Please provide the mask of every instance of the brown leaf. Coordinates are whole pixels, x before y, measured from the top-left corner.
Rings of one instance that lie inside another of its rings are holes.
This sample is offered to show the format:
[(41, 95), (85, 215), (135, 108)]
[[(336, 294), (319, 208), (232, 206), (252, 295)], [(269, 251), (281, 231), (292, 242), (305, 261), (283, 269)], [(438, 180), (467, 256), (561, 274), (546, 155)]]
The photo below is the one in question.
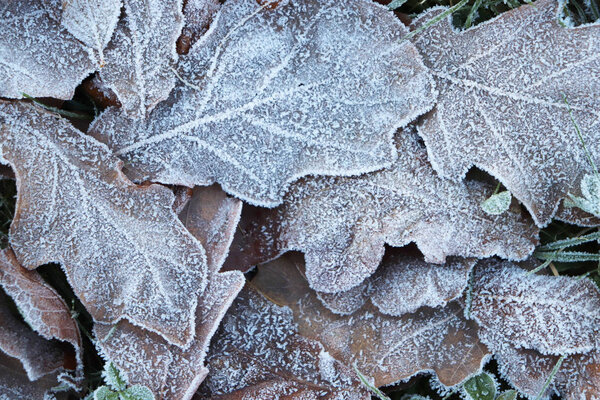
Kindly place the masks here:
[(207, 285), (207, 271), (206, 258), (201, 244), (185, 229), (171, 208), (174, 198), (171, 191), (159, 185), (137, 187), (122, 174), (119, 162), (105, 146), (75, 129), (66, 121), (30, 105), (0, 102), (0, 154), (2, 159), (11, 164), (17, 176), (18, 195), (15, 216), (12, 222), (10, 242), (20, 264), (30, 269), (49, 262), (60, 262), (75, 293), (96, 321), (111, 324), (123, 319), (158, 333), (173, 343), (184, 347), (193, 338), (195, 313), (198, 299)]
[(529, 219), (523, 215), (518, 207), (496, 216), (486, 214), (480, 205), (494, 191), (493, 186), (474, 181), (454, 182), (440, 178), (428, 163), (426, 149), (418, 142), (416, 134), (409, 129), (397, 134), (396, 145), (400, 156), (392, 167), (373, 173), (351, 178), (308, 178), (292, 187), (283, 205), (273, 210), (262, 210), (242, 220), (238, 237), (234, 241), (232, 248), (234, 266), (244, 267), (269, 260), (288, 250), (299, 250), (305, 253), (307, 278), (312, 288), (325, 292), (340, 292), (354, 287), (375, 271), (384, 253), (384, 244), (400, 247), (414, 241), (424, 254), (426, 262), (443, 263), (447, 256), (484, 257), (495, 255), (511, 259), (524, 259), (533, 251), (538, 232)]
[(423, 372), (433, 371), (444, 386), (455, 386), (480, 370), (489, 353), (486, 347), (478, 341), (476, 324), (464, 318), (461, 303), (453, 302), (442, 308), (421, 307), (417, 312), (396, 317), (383, 314), (373, 305), (367, 304), (349, 316), (336, 315), (324, 308), (301, 274), (302, 264), (301, 255), (291, 254), (258, 267), (258, 273), (251, 283), (257, 290), (276, 304), (289, 307), (293, 311), (294, 321), (298, 326), (298, 333), (308, 338), (320, 341), (331, 355), (348, 365), (352, 365), (356, 362), (359, 370), (367, 376), (374, 378), (376, 386), (389, 385)]
[(33, 382), (29, 379), (26, 372), (21, 365), (18, 360), (7, 356), (0, 351), (0, 398), (7, 400), (37, 400), (46, 399), (46, 396), (53, 387), (57, 386), (57, 380), (55, 375), (44, 376)]
[(290, 309), (273, 304), (248, 286), (241, 293), (225, 317), (222, 326), (212, 342), (210, 352), (207, 359), (211, 372), (201, 389), (198, 397), (203, 399), (236, 400), (265, 400), (269, 399), (292, 400), (299, 400), (316, 398), (334, 400), (367, 400), (371, 398), (370, 394), (363, 389), (352, 369), (332, 357), (318, 341), (308, 339), (299, 334)]
[(194, 43), (207, 31), (215, 16), (220, 6), (219, 0), (184, 0), (183, 11), (185, 22), (181, 35), (177, 42), (177, 52), (180, 54), (187, 54)]
[[(565, 95), (589, 150), (598, 165), (600, 153), (598, 142), (600, 110), (600, 76), (594, 72), (600, 70), (600, 25), (594, 24), (572, 28), (561, 27), (558, 15), (561, 5), (553, 0), (540, 0), (505, 13), (494, 19), (464, 31), (455, 30), (449, 18), (427, 29), (416, 38), (415, 43), (435, 77), (440, 96), (436, 107), (419, 126), (419, 133), (424, 138), (433, 167), (444, 177), (460, 181), (471, 166), (477, 166), (499, 179), (509, 191), (527, 207), (539, 226), (546, 225), (555, 213), (562, 199), (570, 193), (579, 195), (581, 178), (592, 170), (564, 100)], [(419, 26), (444, 11), (437, 8), (424, 14), (414, 23)]]
[(170, 344), (158, 335), (123, 321), (114, 326), (103, 324), (95, 324), (94, 329), (101, 352), (128, 376), (130, 384), (139, 384), (149, 387), (157, 397), (164, 400), (177, 399), (190, 399), (208, 372), (204, 362), (209, 343), (225, 313), (245, 282), (243, 275), (237, 271), (218, 273), (229, 247), (241, 212), (242, 201), (230, 198), (217, 187), (195, 187), (192, 197), (180, 214), (180, 219), (192, 234), (200, 241), (207, 251), (208, 267), (208, 285), (200, 298), (196, 314), (195, 339), (184, 349)]

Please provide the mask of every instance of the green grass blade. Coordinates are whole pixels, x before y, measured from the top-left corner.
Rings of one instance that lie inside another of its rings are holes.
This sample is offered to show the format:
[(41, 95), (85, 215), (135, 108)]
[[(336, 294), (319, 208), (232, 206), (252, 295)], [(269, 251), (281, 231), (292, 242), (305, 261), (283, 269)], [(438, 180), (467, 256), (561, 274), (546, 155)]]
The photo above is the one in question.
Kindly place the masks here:
[(428, 21), (416, 30), (410, 32), (406, 36), (401, 39), (401, 41), (409, 40), (411, 39), (425, 30), (441, 21), (446, 17), (452, 14), (467, 4), (469, 0), (461, 0), (460, 2)]
[(548, 260), (560, 262), (573, 262), (596, 261), (600, 261), (600, 254), (595, 254), (587, 252), (546, 252), (543, 251), (539, 252), (535, 252), (534, 255), (537, 258), (543, 260)]
[(36, 99), (26, 93), (22, 93), (23, 97), (24, 97), (30, 100), (34, 103), (47, 110), (58, 114), (63, 116), (77, 119), (88, 120), (94, 119), (89, 115), (77, 113), (59, 109), (55, 107), (48, 106)]
[(559, 370), (565, 358), (563, 354), (559, 359), (553, 368), (549, 376), (544, 385), (544, 386), (538, 395), (535, 400), (541, 400), (552, 381)]
[(561, 240), (557, 241), (538, 247), (538, 251), (558, 250), (579, 245), (585, 243), (597, 240), (600, 240), (600, 232), (595, 232), (590, 234), (582, 236)]

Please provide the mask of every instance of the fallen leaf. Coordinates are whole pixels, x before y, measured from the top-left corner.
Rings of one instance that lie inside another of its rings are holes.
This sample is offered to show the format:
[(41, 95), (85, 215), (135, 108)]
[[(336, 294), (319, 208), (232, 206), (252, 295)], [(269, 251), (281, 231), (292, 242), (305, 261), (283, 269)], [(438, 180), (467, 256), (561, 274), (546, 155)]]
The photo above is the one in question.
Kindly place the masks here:
[(39, 334), (48, 340), (57, 339), (72, 345), (77, 359), (78, 369), (83, 367), (81, 352), (82, 343), (79, 329), (66, 303), (54, 289), (46, 283), (36, 271), (30, 271), (20, 266), (11, 249), (0, 250), (0, 286), (13, 300), (27, 323)]
[(302, 268), (301, 256), (292, 254), (258, 267), (258, 273), (251, 282), (258, 291), (276, 304), (291, 308), (300, 335), (320, 341), (329, 353), (347, 365), (355, 365), (366, 376), (373, 378), (376, 387), (392, 384), (409, 378), (420, 373), (433, 371), (441, 384), (448, 387), (457, 385), (479, 371), (489, 356), (486, 346), (479, 341), (476, 324), (464, 318), (462, 305), (458, 302), (452, 302), (445, 306), (436, 308), (422, 307), (414, 313), (396, 317), (383, 314), (373, 305), (367, 304), (349, 316), (335, 315), (322, 306), (315, 293), (310, 288), (298, 268)]
[(127, 162), (129, 176), (141, 181), (145, 180), (189, 186), (220, 183), (224, 190), (253, 204), (267, 206), (280, 204), (290, 183), (308, 174), (351, 175), (375, 170), (389, 165), (396, 157), (391, 138), (395, 130), (432, 108), (435, 94), (431, 79), (413, 45), (401, 39), (408, 31), (386, 8), (365, 0), (342, 3), (338, 1), (292, 0), (283, 2), (273, 9), (252, 0), (236, 0), (223, 4), (209, 31), (180, 62), (179, 73), (181, 80), (169, 99), (156, 107), (145, 122), (129, 119), (119, 109), (108, 109), (92, 124), (90, 133), (105, 143)]
[(180, 218), (187, 228), (202, 244), (206, 250), (208, 263), (208, 286), (200, 297), (196, 315), (196, 330), (194, 339), (186, 349), (171, 345), (158, 335), (123, 321), (114, 326), (103, 324), (96, 324), (94, 328), (100, 351), (106, 358), (114, 363), (128, 378), (129, 384), (138, 384), (150, 388), (157, 397), (163, 400), (190, 399), (206, 376), (208, 369), (203, 365), (210, 341), (227, 310), (246, 281), (239, 271), (219, 273), (220, 268), (227, 253), (241, 212), (242, 201), (230, 198), (217, 187), (195, 187), (192, 197), (180, 214)]
[(3, 162), (11, 164), (17, 176), (17, 205), (10, 232), (10, 242), (20, 264), (29, 269), (51, 262), (60, 262), (71, 286), (95, 321), (110, 324), (125, 318), (134, 324), (158, 333), (175, 344), (185, 346), (194, 336), (194, 322), (197, 300), (206, 286), (207, 265), (203, 247), (183, 226), (171, 208), (174, 198), (170, 190), (159, 185), (135, 186), (120, 172), (120, 163), (105, 146), (75, 129), (65, 120), (27, 104), (2, 102), (0, 106), (0, 155)]
[[(102, 54), (103, 40), (110, 37), (114, 28), (114, 15), (118, 16), (120, 8), (118, 0), (104, 1), (102, 9), (91, 9), (85, 6), (86, 2), (81, 0), (66, 2), (66, 11), (62, 18), (62, 23), (56, 19), (59, 8), (54, 7), (54, 1), (44, 0), (31, 0), (27, 1), (8, 1), (0, 5), (0, 97), (22, 98), (24, 93), (34, 97), (52, 97), (62, 99), (70, 99), (81, 81), (100, 66), (100, 60), (98, 56)], [(62, 27), (67, 27), (75, 36), (65, 31)], [(87, 47), (88, 41), (94, 47)], [(97, 39), (92, 35), (99, 35)]]
[(482, 210), (479, 204), (493, 192), (493, 186), (474, 181), (456, 183), (438, 177), (428, 162), (425, 148), (418, 142), (416, 134), (408, 129), (397, 134), (396, 145), (400, 156), (392, 167), (378, 172), (351, 178), (309, 178), (294, 185), (288, 194), (285, 203), (276, 209), (261, 211), (242, 220), (239, 234), (232, 247), (232, 261), (241, 268), (269, 260), (288, 250), (299, 250), (305, 254), (307, 279), (313, 289), (324, 292), (338, 292), (352, 288), (374, 273), (384, 253), (384, 244), (400, 247), (414, 241), (425, 257), (426, 262), (443, 263), (447, 256), (484, 257), (495, 255), (511, 259), (523, 259), (530, 255), (537, 241), (537, 230), (518, 208), (497, 216), (489, 215)]
[(57, 386), (56, 375), (45, 376), (33, 382), (29, 379), (26, 372), (17, 359), (6, 356), (0, 351), (0, 398), (8, 400), (14, 399), (23, 400), (34, 400), (47, 399), (53, 387)]
[(291, 310), (287, 307), (280, 307), (270, 302), (248, 286), (242, 291), (225, 317), (222, 325), (214, 339), (207, 359), (211, 372), (199, 392), (198, 398), (226, 400), (264, 400), (268, 399), (297, 400), (318, 398), (332, 400), (367, 400), (372, 397), (361, 385), (351, 368), (341, 363), (329, 354), (318, 341), (308, 339), (299, 334)]
[(562, 276), (548, 276), (531, 274), (509, 262), (491, 259), (479, 262), (474, 274), (471, 309), (471, 316), (480, 326), (480, 338), (494, 352), (501, 351), (508, 346), (536, 350), (547, 355), (562, 355), (587, 352), (597, 348), (600, 322), (600, 290), (591, 280)]
[(106, 65), (100, 71), (99, 75), (104, 84), (116, 94), (125, 113), (134, 118), (143, 118), (161, 101), (166, 99), (175, 85), (176, 78), (173, 69), (177, 62), (176, 42), (181, 32), (183, 25), (182, 0), (164, 0), (160, 1), (142, 0), (124, 0), (125, 18), (118, 23), (114, 35), (105, 52)]
[(445, 265), (440, 265), (424, 262), (421, 257), (409, 256), (402, 254), (390, 254), (385, 256), (376, 273), (359, 285), (345, 292), (331, 293), (316, 292), (319, 299), (332, 312), (342, 315), (350, 315), (362, 307), (367, 300), (371, 301), (381, 313), (393, 316), (399, 316), (416, 311), (423, 306), (433, 307), (444, 306), (449, 302), (461, 297), (469, 281), (469, 274), (475, 263), (474, 259), (449, 258)]
[(215, 16), (220, 6), (219, 0), (185, 0), (183, 8), (183, 12), (185, 19), (185, 23), (180, 37), (177, 42), (177, 52), (180, 54), (187, 54), (194, 43), (207, 31)]
[[(596, 162), (600, 161), (600, 148), (597, 141), (600, 112), (600, 76), (590, 72), (600, 69), (600, 25), (592, 24), (571, 28), (561, 26), (558, 14), (562, 6), (554, 0), (537, 0), (535, 4), (525, 5), (464, 31), (454, 29), (450, 17), (422, 32), (414, 41), (435, 78), (440, 95), (436, 107), (419, 126), (419, 133), (424, 138), (433, 167), (444, 177), (460, 180), (473, 165), (485, 170), (502, 182), (505, 187), (526, 206), (539, 226), (546, 225), (555, 213), (562, 199), (570, 193), (579, 194), (579, 181), (592, 170), (569, 113), (569, 104), (586, 144)], [(417, 28), (445, 10), (439, 7), (425, 13), (413, 25)]]

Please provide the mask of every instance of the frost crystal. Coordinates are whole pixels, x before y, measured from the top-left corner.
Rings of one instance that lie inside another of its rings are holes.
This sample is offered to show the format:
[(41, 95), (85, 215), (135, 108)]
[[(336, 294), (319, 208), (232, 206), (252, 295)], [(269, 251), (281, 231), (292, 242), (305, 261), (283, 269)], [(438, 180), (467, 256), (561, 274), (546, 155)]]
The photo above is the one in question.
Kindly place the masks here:
[(281, 0), (275, 8), (254, 0), (227, 1), (221, 8), (206, 35), (182, 58), (178, 73), (181, 81), (168, 100), (158, 105), (145, 122), (128, 119), (119, 109), (109, 109), (102, 114), (92, 127), (91, 133), (109, 146), (126, 161), (135, 179), (190, 186), (219, 182), (225, 190), (251, 203), (268, 206), (279, 205), (290, 182), (308, 174), (349, 175), (376, 170), (390, 164), (396, 156), (392, 144), (392, 133), (432, 107), (435, 95), (431, 78), (412, 44), (401, 39), (408, 31), (386, 8), (366, 0), (345, 3), (334, 0)]
[[(525, 5), (463, 32), (454, 29), (450, 18), (429, 28), (416, 37), (415, 43), (435, 77), (440, 96), (436, 107), (419, 126), (419, 132), (424, 138), (433, 167), (444, 177), (460, 180), (472, 165), (485, 170), (501, 181), (508, 190), (528, 208), (539, 226), (546, 225), (555, 213), (561, 201), (569, 193), (577, 194), (579, 180), (592, 169), (571, 118), (569, 107), (594, 160), (600, 161), (599, 125), (600, 111), (600, 75), (596, 73), (600, 68), (600, 25), (592, 24), (575, 28), (565, 28), (560, 25), (558, 15), (559, 2), (552, 0), (540, 0), (530, 5)], [(444, 10), (437, 8), (427, 12), (415, 21), (415, 27), (423, 24)]]
[(400, 247), (414, 241), (424, 255), (427, 262), (443, 263), (447, 256), (484, 257), (495, 255), (511, 259), (524, 259), (532, 252), (537, 239), (537, 228), (517, 209), (497, 216), (489, 215), (482, 210), (480, 204), (494, 189), (489, 185), (474, 181), (456, 183), (439, 177), (428, 164), (426, 151), (418, 142), (415, 132), (404, 130), (398, 134), (396, 142), (399, 158), (393, 166), (382, 171), (352, 178), (308, 178), (292, 187), (283, 205), (275, 209), (249, 214), (250, 219), (243, 218), (239, 235), (234, 241), (232, 248), (233, 258), (241, 267), (267, 261), (288, 250), (298, 250), (305, 253), (307, 278), (312, 288), (325, 292), (337, 292), (347, 290), (361, 282), (375, 271), (384, 253), (384, 244)]
[(337, 315), (324, 308), (298, 269), (302, 267), (301, 257), (289, 255), (258, 267), (258, 274), (250, 283), (275, 303), (291, 307), (300, 335), (320, 341), (331, 355), (349, 365), (357, 364), (357, 368), (365, 375), (374, 378), (376, 387), (392, 384), (423, 372), (435, 372), (441, 383), (447, 386), (457, 385), (480, 370), (483, 362), (488, 356), (487, 348), (478, 340), (476, 323), (464, 319), (462, 305), (456, 301), (440, 308), (422, 307), (414, 313), (396, 317), (381, 314), (375, 306), (367, 305), (348, 316)]
[(158, 333), (179, 346), (192, 340), (197, 299), (206, 286), (207, 265), (203, 247), (186, 230), (172, 210), (173, 193), (160, 185), (135, 186), (120, 171), (119, 162), (104, 145), (76, 130), (65, 120), (26, 104), (0, 103), (0, 158), (12, 165), (17, 177), (17, 207), (11, 227), (10, 242), (19, 261), (24, 267), (32, 269), (49, 262), (60, 262), (74, 291), (96, 321), (111, 324), (125, 318), (133, 323)]
[(509, 346), (536, 350), (544, 354), (559, 355), (590, 351), (598, 346), (598, 326), (600, 326), (600, 291), (592, 281), (562, 276), (558, 277), (526, 274), (526, 270), (517, 267), (508, 261), (486, 260), (479, 263), (475, 271), (471, 315), (480, 326), (480, 337), (494, 352)]
[(42, 377), (33, 382), (28, 377), (26, 373), (23, 369), (18, 360), (4, 355), (0, 350), (0, 399), (5, 400), (47, 400), (54, 399), (54, 397), (48, 397), (50, 389), (57, 386), (56, 380), (56, 376), (50, 375)]

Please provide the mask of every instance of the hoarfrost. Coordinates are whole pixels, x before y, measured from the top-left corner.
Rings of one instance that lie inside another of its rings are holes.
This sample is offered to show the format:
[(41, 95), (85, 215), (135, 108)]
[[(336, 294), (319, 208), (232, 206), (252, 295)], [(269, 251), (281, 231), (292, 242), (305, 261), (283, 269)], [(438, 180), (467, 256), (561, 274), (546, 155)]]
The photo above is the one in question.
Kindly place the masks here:
[(167, 400), (182, 399), (189, 400), (196, 391), (208, 372), (204, 362), (210, 340), (227, 310), (245, 282), (243, 275), (237, 271), (218, 273), (229, 248), (241, 211), (241, 201), (230, 198), (218, 187), (195, 187), (192, 197), (179, 216), (186, 227), (202, 244), (206, 250), (208, 263), (208, 286), (199, 299), (199, 303), (196, 313), (196, 330), (194, 339), (185, 350), (170, 344), (159, 336), (124, 321), (119, 322), (116, 327), (105, 324), (95, 324), (94, 331), (99, 340), (97, 344), (102, 354), (127, 375), (131, 384), (139, 384), (150, 388), (157, 398)]
[(431, 78), (412, 44), (401, 40), (408, 30), (386, 8), (366, 0), (352, 2), (297, 0), (281, 1), (274, 9), (266, 1), (240, 0), (223, 4), (206, 35), (194, 45), (187, 56), (182, 56), (179, 71), (181, 81), (168, 100), (158, 105), (145, 122), (129, 119), (118, 109), (108, 109), (93, 124), (91, 133), (109, 146), (128, 163), (130, 176), (141, 179), (188, 186), (209, 184), (216, 181), (227, 191), (251, 203), (271, 207), (281, 203), (287, 186), (298, 178), (309, 174), (350, 175), (376, 170), (390, 164), (396, 156), (392, 144), (392, 132), (432, 108), (435, 94)]
[(219, 0), (187, 0), (184, 5), (183, 12), (185, 19), (185, 23), (181, 35), (178, 40), (177, 45), (178, 54), (187, 54), (191, 46), (207, 31), (215, 16), (220, 6)]
[(374, 378), (377, 387), (403, 381), (421, 372), (434, 372), (444, 386), (454, 386), (481, 370), (482, 365), (489, 355), (487, 348), (478, 340), (476, 323), (464, 319), (462, 305), (458, 302), (452, 302), (445, 306), (436, 308), (422, 307), (414, 313), (396, 317), (383, 314), (374, 306), (367, 304), (349, 316), (341, 316), (332, 313), (323, 306), (309, 286), (298, 268), (302, 268), (301, 256), (290, 254), (258, 267), (258, 273), (251, 283), (260, 292), (277, 304), (286, 306), (291, 309), (300, 334), (308, 338), (320, 341), (331, 355), (348, 365), (355, 365), (365, 375)]
[(242, 220), (240, 232), (234, 240), (232, 257), (240, 268), (269, 260), (288, 250), (299, 250), (305, 253), (307, 278), (312, 288), (324, 292), (337, 292), (347, 290), (357, 285), (374, 272), (382, 259), (385, 244), (400, 247), (414, 241), (424, 255), (426, 262), (443, 263), (447, 256), (484, 257), (495, 255), (511, 259), (524, 259), (532, 252), (537, 241), (537, 229), (518, 207), (497, 216), (487, 214), (480, 207), (481, 202), (493, 192), (493, 187), (476, 181), (454, 182), (439, 177), (428, 164), (426, 150), (418, 142), (416, 134), (408, 129), (397, 134), (396, 143), (399, 157), (393, 167), (377, 172), (353, 178), (308, 178), (294, 185), (289, 192), (283, 205), (273, 210), (262, 210), (249, 214), (250, 220)]
[(47, 400), (54, 399), (54, 397), (50, 397), (50, 390), (57, 385), (56, 376), (50, 375), (42, 377), (33, 382), (28, 377), (26, 372), (17, 359), (7, 356), (0, 352), (0, 399), (5, 400), (38, 400), (42, 399)]
[(471, 316), (480, 326), (480, 339), (494, 351), (501, 351), (508, 346), (536, 350), (547, 355), (563, 355), (590, 351), (598, 346), (598, 335), (600, 323), (600, 291), (592, 281), (563, 276), (558, 277), (526, 274), (526, 270), (517, 267), (509, 261), (489, 260), (481, 261), (475, 270), (472, 298)]
[(125, 318), (135, 324), (159, 333), (173, 343), (184, 346), (193, 338), (197, 298), (205, 289), (207, 269), (205, 254), (201, 244), (189, 234), (172, 210), (173, 196), (170, 190), (159, 185), (135, 186), (120, 172), (120, 163), (105, 146), (75, 129), (65, 120), (27, 104), (0, 102), (0, 158), (11, 164), (16, 173), (18, 196), (15, 217), (11, 225), (10, 242), (19, 262), (29, 270), (49, 262), (60, 262), (76, 294), (96, 321), (111, 324)]
[[(559, 2), (552, 0), (540, 0), (505, 13), (494, 19), (462, 32), (454, 30), (450, 17), (426, 30), (417, 37), (415, 43), (435, 77), (440, 95), (436, 107), (419, 126), (419, 133), (424, 138), (433, 167), (444, 177), (460, 180), (473, 164), (485, 170), (501, 181), (507, 189), (527, 207), (539, 226), (546, 225), (555, 213), (561, 201), (569, 193), (578, 194), (580, 180), (591, 168), (569, 113), (569, 105), (594, 160), (600, 161), (599, 133), (600, 97), (600, 25), (594, 24), (567, 29), (560, 25), (558, 13)], [(414, 24), (418, 27), (445, 10), (437, 8), (417, 18)]]

